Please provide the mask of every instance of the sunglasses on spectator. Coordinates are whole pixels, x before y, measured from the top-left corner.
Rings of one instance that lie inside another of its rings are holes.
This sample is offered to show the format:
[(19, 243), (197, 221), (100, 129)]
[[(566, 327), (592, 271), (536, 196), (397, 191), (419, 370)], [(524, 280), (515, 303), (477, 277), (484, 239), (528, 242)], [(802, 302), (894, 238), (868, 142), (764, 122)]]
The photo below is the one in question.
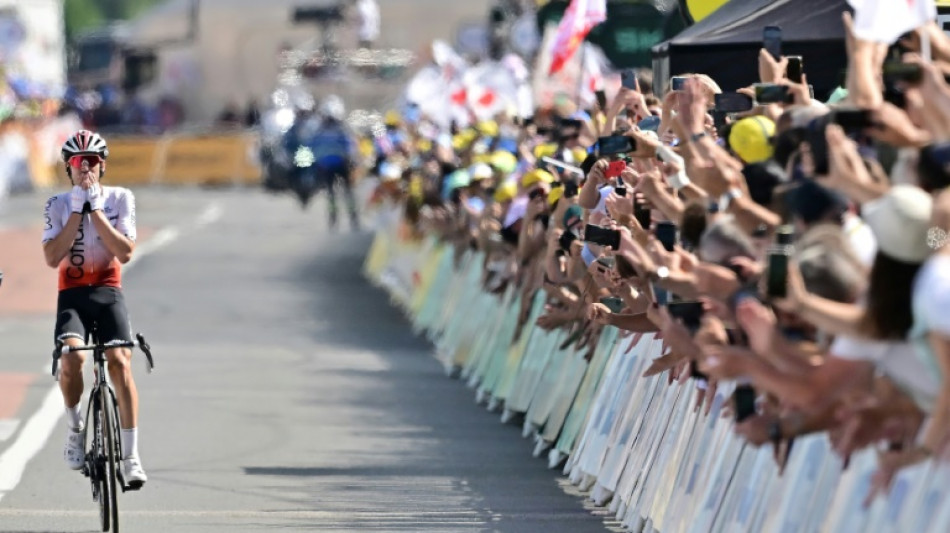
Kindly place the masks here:
[(86, 154), (84, 155), (77, 155), (69, 158), (68, 162), (69, 166), (78, 169), (82, 168), (84, 162), (87, 164), (90, 169), (101, 163), (102, 159), (98, 155), (92, 154)]
[(535, 200), (543, 197), (547, 195), (546, 191), (542, 188), (535, 188), (529, 192), (528, 196), (529, 200)]

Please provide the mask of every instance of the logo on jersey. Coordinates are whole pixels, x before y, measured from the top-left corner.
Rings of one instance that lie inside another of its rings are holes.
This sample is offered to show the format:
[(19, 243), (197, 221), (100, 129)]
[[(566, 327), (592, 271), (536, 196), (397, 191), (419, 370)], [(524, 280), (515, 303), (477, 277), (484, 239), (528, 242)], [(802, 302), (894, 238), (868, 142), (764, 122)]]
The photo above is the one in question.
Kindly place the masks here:
[(69, 265), (66, 269), (66, 277), (77, 280), (84, 276), (85, 250), (84, 236), (85, 230), (85, 220), (80, 225), (75, 239), (73, 245), (70, 250)]

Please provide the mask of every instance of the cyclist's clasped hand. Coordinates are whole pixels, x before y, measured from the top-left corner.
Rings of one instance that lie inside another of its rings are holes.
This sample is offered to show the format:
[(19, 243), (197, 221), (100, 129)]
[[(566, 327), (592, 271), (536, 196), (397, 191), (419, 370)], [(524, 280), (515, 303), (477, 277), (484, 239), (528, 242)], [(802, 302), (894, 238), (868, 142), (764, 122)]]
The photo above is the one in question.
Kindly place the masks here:
[(91, 211), (102, 210), (104, 209), (105, 197), (101, 187), (97, 182), (93, 182), (86, 190), (87, 199), (89, 203)]
[(75, 185), (72, 190), (70, 197), (71, 211), (73, 213), (83, 213), (85, 203), (87, 200), (86, 190), (79, 185)]

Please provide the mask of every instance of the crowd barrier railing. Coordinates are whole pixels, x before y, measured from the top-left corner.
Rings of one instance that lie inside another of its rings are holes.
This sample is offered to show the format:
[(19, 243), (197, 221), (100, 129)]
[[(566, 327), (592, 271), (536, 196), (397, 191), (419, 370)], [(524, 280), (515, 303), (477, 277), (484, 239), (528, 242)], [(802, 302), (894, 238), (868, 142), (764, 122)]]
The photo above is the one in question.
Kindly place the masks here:
[(825, 434), (808, 435), (795, 439), (783, 472), (779, 472), (771, 446), (754, 447), (735, 434), (733, 421), (724, 418), (724, 405), (735, 385), (720, 384), (707, 411), (693, 382), (669, 384), (666, 375), (641, 377), (653, 359), (661, 354), (663, 341), (652, 334), (628, 334), (605, 326), (591, 355), (565, 346), (566, 333), (533, 327), (544, 306), (544, 295), (534, 294), (526, 328), (516, 337), (515, 327), (521, 307), (520, 294), (512, 287), (500, 295), (482, 291), (483, 254), (457, 250), (430, 237), (419, 241), (407, 239), (395, 223), (378, 230), (363, 265), (366, 279), (389, 292), (393, 302), (406, 312), (416, 332), (427, 336), (436, 347), (436, 354), (449, 374), (457, 374), (476, 391), (476, 400), (501, 413), (502, 422), (524, 417), (523, 436), (536, 439), (535, 457), (547, 452), (549, 468), (558, 468), (597, 505), (607, 507), (628, 530), (669, 533), (746, 532), (913, 532), (944, 533), (950, 530), (950, 505), (945, 504), (950, 486), (950, 466), (930, 461), (899, 472), (888, 495), (864, 507), (877, 461), (875, 450), (863, 450), (853, 454), (847, 467), (832, 450)]

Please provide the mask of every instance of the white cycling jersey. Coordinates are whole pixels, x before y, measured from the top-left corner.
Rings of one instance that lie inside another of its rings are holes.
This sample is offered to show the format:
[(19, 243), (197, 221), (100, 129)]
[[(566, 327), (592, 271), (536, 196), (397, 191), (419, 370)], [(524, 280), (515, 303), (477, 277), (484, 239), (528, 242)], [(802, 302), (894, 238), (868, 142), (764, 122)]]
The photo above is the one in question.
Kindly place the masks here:
[[(121, 265), (117, 259), (104, 245), (88, 214), (86, 213), (69, 252), (59, 265), (59, 290), (89, 286), (102, 286), (121, 287)], [(127, 188), (102, 186), (104, 198), (104, 213), (111, 224), (117, 231), (133, 241), (136, 240), (134, 195)], [(53, 196), (47, 201), (45, 211), (45, 228), (43, 234), (43, 243), (50, 241), (60, 234), (71, 214), (71, 191)]]

